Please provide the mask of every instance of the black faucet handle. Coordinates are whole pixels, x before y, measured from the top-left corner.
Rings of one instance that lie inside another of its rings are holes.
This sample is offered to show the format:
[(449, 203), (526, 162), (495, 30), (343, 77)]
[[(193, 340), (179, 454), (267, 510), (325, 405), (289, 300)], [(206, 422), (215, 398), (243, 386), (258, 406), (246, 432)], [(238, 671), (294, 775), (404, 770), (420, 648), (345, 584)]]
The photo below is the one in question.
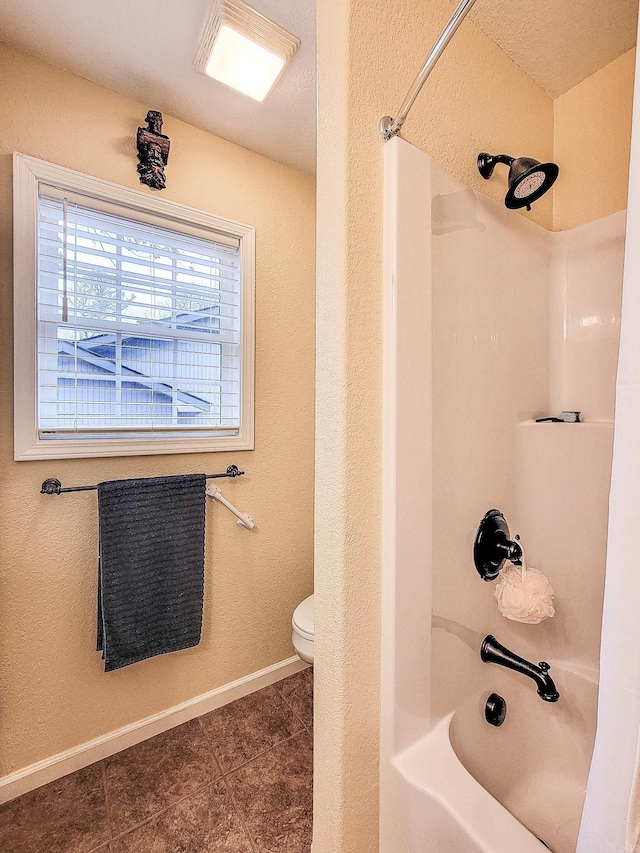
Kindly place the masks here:
[(520, 536), (516, 534), (513, 541), (509, 542), (509, 554), (507, 559), (515, 565), (521, 567), (523, 562), (523, 550), (520, 544)]
[(538, 665), (540, 669), (544, 672), (546, 672), (550, 669), (550, 665), (548, 662), (544, 661), (540, 661)]

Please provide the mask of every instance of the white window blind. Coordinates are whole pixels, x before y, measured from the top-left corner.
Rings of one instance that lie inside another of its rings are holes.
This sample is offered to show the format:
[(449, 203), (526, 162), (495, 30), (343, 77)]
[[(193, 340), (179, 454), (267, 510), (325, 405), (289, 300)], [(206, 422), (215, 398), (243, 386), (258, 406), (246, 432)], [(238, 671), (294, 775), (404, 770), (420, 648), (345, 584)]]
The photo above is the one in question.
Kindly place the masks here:
[(242, 335), (240, 240), (222, 234), (213, 236), (200, 227), (186, 228), (183, 223), (158, 222), (158, 218), (40, 184), (38, 203), (37, 279), (37, 415), (40, 440), (92, 438), (194, 434), (237, 435), (241, 422)]

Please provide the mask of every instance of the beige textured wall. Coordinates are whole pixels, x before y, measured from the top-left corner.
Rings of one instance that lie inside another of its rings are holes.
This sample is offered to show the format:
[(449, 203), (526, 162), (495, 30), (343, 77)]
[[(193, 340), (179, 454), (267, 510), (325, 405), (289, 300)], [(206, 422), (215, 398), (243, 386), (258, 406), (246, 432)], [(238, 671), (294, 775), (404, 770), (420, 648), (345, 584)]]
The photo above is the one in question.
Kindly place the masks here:
[[(380, 116), (397, 109), (426, 55), (451, 13), (451, 3), (441, 0), (425, 3), (420, 0), (324, 0), (319, 5), (319, 81), (317, 299), (318, 341), (316, 487), (316, 597), (314, 853), (370, 853), (378, 848), (378, 784), (380, 596), (381, 421), (382, 145), (377, 128)], [(466, 21), (442, 58), (408, 118), (403, 136), (429, 153), (453, 176), (501, 201), (507, 188), (504, 169), (487, 183), (476, 173), (476, 153), (485, 150), (552, 158), (553, 101), (470, 22)], [(550, 228), (552, 224), (551, 200), (546, 198), (534, 207), (531, 218)]]
[[(324, 0), (319, 6), (318, 37), (319, 86), (317, 284), (318, 342), (316, 484), (316, 688), (314, 853), (369, 853), (377, 848), (377, 801), (379, 713), (380, 583), (380, 485), (382, 145), (377, 129), (380, 116), (395, 112), (454, 7), (446, 0), (399, 0), (391, 4), (376, 0)], [(432, 155), (449, 174), (501, 203), (506, 190), (506, 170), (499, 167), (487, 183), (476, 172), (478, 151), (532, 156), (542, 161), (557, 158), (562, 168), (558, 208), (575, 207), (583, 218), (554, 217), (552, 193), (542, 198), (525, 217), (549, 229), (562, 229), (605, 215), (626, 205), (626, 153), (624, 147), (629, 119), (633, 59), (628, 55), (601, 72), (604, 82), (599, 88), (587, 80), (585, 99), (564, 124), (563, 119), (580, 86), (556, 104), (557, 129), (554, 133), (554, 101), (470, 21), (465, 21), (421, 92), (404, 127), (403, 138)], [(600, 154), (607, 146), (599, 138), (609, 138), (621, 161), (612, 169), (609, 159), (579, 170), (583, 185), (578, 188), (565, 152), (584, 146), (575, 162), (584, 164), (593, 145)], [(587, 186), (597, 171), (597, 183)]]
[[(312, 591), (314, 348), (314, 179), (167, 116), (164, 127), (172, 142), (165, 197), (256, 226), (257, 241), (256, 410), (256, 448), (254, 452), (16, 463), (12, 462), (12, 290), (11, 151), (18, 151), (143, 191), (137, 178), (134, 134), (150, 105), (140, 104), (0, 45), (0, 270), (1, 316), (0, 666), (0, 776), (188, 699), (291, 656), (290, 619), (294, 607)], [(223, 484), (223, 494), (256, 519), (257, 530), (250, 534), (239, 529), (231, 515), (218, 504), (208, 510), (206, 603), (202, 644), (196, 649), (156, 658), (105, 676), (95, 648), (96, 551), (97, 518), (95, 492), (50, 498), (39, 495), (41, 480), (54, 475), (67, 485), (93, 483), (106, 479), (223, 470), (233, 461), (247, 471), (245, 479)]]
[(626, 208), (631, 134), (631, 123), (635, 62), (635, 48), (554, 100), (554, 157), (561, 169), (560, 177), (553, 190), (553, 230), (565, 230), (600, 218)]

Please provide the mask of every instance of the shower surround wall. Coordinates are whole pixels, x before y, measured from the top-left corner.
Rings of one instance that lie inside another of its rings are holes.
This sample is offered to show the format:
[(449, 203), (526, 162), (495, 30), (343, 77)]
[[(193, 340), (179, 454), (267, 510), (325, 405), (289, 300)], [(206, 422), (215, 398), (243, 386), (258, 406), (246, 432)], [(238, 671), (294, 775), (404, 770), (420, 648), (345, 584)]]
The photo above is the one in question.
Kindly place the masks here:
[[(422, 851), (425, 839), (415, 824), (413, 806), (395, 770), (429, 735), (436, 721), (455, 711), (456, 749), (479, 781), (499, 799), (500, 784), (490, 778), (492, 757), (477, 754), (482, 739), (470, 736), (475, 725), (483, 736), (482, 705), (474, 697), (505, 683), (505, 698), (533, 714), (530, 731), (537, 744), (549, 725), (549, 744), (566, 729), (575, 734), (576, 773), (586, 775), (593, 735), (612, 442), (612, 425), (625, 218), (624, 211), (564, 233), (551, 233), (464, 186), (407, 143), (397, 138), (385, 146), (385, 383), (384, 518), (381, 851)], [(556, 617), (538, 625), (521, 625), (500, 616), (493, 594), (494, 586), (479, 579), (472, 562), (473, 537), (482, 515), (495, 506), (505, 513), (513, 534), (520, 533), (528, 562), (546, 572), (556, 592)], [(480, 641), (488, 633), (529, 660), (548, 660), (562, 699), (555, 707), (541, 701), (529, 679), (480, 662)], [(547, 823), (538, 828), (533, 807), (515, 815), (520, 822), (530, 821), (557, 853), (569, 850), (580, 816), (579, 785), (560, 807), (570, 814), (554, 814), (553, 784), (539, 782), (549, 798)], [(534, 419), (562, 409), (583, 410), (588, 424), (535, 424)], [(540, 746), (544, 769), (563, 787), (562, 772)], [(526, 773), (527, 731), (513, 745)]]

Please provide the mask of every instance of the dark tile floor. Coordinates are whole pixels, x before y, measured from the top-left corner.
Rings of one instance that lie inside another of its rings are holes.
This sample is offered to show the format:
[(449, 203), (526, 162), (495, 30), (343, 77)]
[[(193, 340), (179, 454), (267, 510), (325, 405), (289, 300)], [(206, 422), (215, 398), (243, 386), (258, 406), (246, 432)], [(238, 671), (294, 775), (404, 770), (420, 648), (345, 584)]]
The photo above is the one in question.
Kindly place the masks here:
[(312, 669), (306, 669), (284, 680), (0, 806), (0, 852), (5, 853), (201, 853), (224, 851), (231, 853), (310, 853), (312, 822)]

